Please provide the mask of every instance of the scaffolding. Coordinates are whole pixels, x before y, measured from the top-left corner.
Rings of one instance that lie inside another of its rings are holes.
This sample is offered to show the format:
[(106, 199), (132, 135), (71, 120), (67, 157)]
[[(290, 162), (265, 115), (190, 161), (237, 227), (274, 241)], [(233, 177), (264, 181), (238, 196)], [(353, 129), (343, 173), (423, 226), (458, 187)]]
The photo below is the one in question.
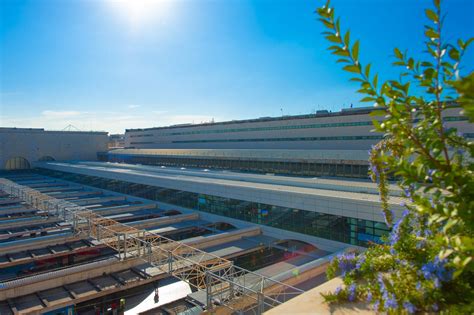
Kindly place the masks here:
[(207, 311), (212, 312), (218, 307), (224, 307), (231, 312), (242, 312), (258, 314), (289, 300), (305, 291), (234, 265), (232, 261), (228, 260), (166, 237), (120, 223), (112, 219), (101, 216), (86, 208), (77, 205), (71, 202), (57, 199), (29, 187), (23, 186), (4, 178), (0, 178), (0, 189), (11, 195), (18, 197), (33, 207), (44, 212), (49, 216), (56, 216), (72, 224), (74, 233), (80, 236), (93, 238), (116, 251), (119, 259), (140, 258), (162, 272), (168, 274), (186, 282), (197, 290), (202, 291), (205, 295)]

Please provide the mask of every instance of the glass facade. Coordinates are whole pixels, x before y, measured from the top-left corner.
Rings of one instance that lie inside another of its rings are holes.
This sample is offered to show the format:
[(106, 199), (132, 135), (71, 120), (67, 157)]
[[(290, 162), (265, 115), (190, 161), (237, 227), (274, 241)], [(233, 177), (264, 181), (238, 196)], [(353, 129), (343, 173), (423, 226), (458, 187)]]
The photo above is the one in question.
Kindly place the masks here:
[(275, 161), (253, 160), (222, 158), (212, 158), (185, 156), (167, 156), (153, 155), (117, 154), (110, 154), (105, 152), (98, 154), (98, 160), (106, 162), (112, 162), (136, 164), (166, 166), (223, 169), (259, 173), (269, 173), (289, 175), (308, 176), (322, 176), (343, 177), (362, 178), (366, 179), (368, 176), (368, 164), (331, 163), (322, 163), (303, 161), (292, 162), (286, 161)]
[(165, 188), (98, 177), (44, 169), (37, 169), (38, 173), (100, 188), (180, 206), (205, 212), (281, 229), (310, 235), (355, 245), (367, 246), (368, 242), (380, 242), (380, 237), (387, 234), (389, 230), (384, 223), (316, 212), (228, 198)]

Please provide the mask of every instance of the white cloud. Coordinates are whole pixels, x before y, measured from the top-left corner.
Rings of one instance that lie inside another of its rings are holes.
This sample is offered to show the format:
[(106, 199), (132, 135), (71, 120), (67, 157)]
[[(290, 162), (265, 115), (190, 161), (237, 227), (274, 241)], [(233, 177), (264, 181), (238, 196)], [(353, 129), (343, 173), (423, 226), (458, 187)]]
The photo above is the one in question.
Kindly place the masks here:
[(78, 111), (58, 111), (46, 110), (42, 112), (41, 115), (46, 118), (59, 119), (73, 117), (77, 117), (84, 113), (82, 113)]
[(215, 118), (209, 115), (170, 115), (168, 116), (164, 116), (164, 119), (162, 119), (164, 123), (169, 125), (176, 124), (182, 124), (189, 123), (196, 124), (210, 122), (213, 120), (217, 120)]
[(139, 108), (140, 106), (141, 105), (132, 104), (127, 106), (129, 107), (127, 108), (132, 109)]
[(135, 114), (120, 112), (104, 111), (88, 112), (84, 112), (73, 110), (58, 111), (50, 110), (46, 110), (35, 116), (0, 116), (0, 126), (9, 127), (38, 128), (43, 128), (51, 130), (61, 130), (70, 124), (81, 130), (94, 130), (107, 131), (111, 133), (122, 133), (127, 129), (142, 128), (164, 126), (187, 123), (192, 123), (197, 124), (203, 122), (209, 122), (213, 119), (220, 121), (225, 119), (221, 117), (213, 117), (209, 115), (195, 114), (197, 115), (185, 115), (173, 114), (168, 111), (153, 111), (142, 114)]
[(155, 110), (151, 112), (154, 114), (156, 114), (161, 115), (169, 112), (166, 110)]

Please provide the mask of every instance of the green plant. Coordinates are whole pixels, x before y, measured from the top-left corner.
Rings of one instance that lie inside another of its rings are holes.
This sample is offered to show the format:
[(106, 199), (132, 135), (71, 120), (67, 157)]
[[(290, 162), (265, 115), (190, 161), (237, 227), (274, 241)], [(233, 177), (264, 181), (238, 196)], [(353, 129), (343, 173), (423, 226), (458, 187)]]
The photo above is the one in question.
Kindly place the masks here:
[[(473, 217), (474, 203), (474, 144), (454, 129), (447, 129), (443, 122), (443, 113), (446, 109), (459, 106), (470, 121), (474, 121), (474, 72), (464, 76), (460, 73), (460, 64), (465, 51), (474, 39), (449, 43), (442, 36), (443, 23), (440, 0), (434, 0), (433, 9), (424, 10), (431, 24), (425, 26), (425, 45), (429, 60), (418, 61), (396, 48), (394, 66), (401, 68), (400, 79), (379, 82), (377, 74), (372, 74), (370, 63), (364, 67), (359, 60), (359, 41), (351, 42), (349, 30), (344, 35), (341, 30), (339, 18), (335, 18), (335, 12), (329, 1), (316, 11), (326, 30), (323, 34), (331, 44), (329, 49), (343, 65), (342, 69), (355, 75), (351, 80), (360, 83), (359, 92), (365, 95), (361, 101), (374, 103), (378, 109), (372, 113), (383, 118), (374, 120), (374, 130), (384, 134), (384, 139), (370, 150), (370, 178), (379, 185), (382, 208), (387, 224), (393, 228), (383, 244), (374, 244), (363, 253), (342, 255), (333, 260), (327, 271), (330, 278), (342, 271), (345, 286), (330, 294), (325, 295), (327, 302), (363, 300), (370, 302), (376, 310), (392, 312), (447, 311), (455, 313), (472, 313), (474, 309)], [(388, 205), (389, 196), (387, 178), (393, 175), (406, 194), (405, 213), (397, 220)]]

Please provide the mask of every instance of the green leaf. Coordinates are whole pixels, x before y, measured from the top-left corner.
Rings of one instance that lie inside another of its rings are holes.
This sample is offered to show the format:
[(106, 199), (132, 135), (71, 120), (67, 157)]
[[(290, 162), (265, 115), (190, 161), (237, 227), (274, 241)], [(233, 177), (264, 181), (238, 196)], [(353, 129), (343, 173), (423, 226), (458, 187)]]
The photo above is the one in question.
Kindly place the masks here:
[(345, 47), (349, 47), (350, 41), (350, 31), (347, 31), (344, 37), (344, 44), (347, 46)]
[(370, 97), (365, 97), (361, 99), (360, 102), (373, 102), (375, 99), (376, 98)]
[(342, 43), (341, 39), (333, 34), (326, 36), (326, 40), (327, 39), (332, 42), (335, 43)]
[(397, 48), (394, 48), (394, 52), (396, 57), (399, 59), (403, 59), (403, 55), (401, 51)]
[(374, 78), (373, 79), (373, 85), (376, 89), (377, 88), (378, 80), (378, 74), (375, 74)]
[(354, 44), (352, 48), (353, 58), (356, 60), (358, 60), (359, 52), (359, 40), (357, 40)]
[(460, 55), (459, 51), (455, 48), (453, 46), (449, 52), (449, 57), (454, 60), (457, 61), (461, 60), (460, 59)]
[(323, 18), (319, 18), (319, 22), (320, 20), (327, 28), (331, 28), (331, 29), (333, 28), (333, 24), (329, 21)]
[(335, 55), (346, 57), (350, 57), (350, 55), (348, 51), (346, 50), (341, 49), (335, 52), (332, 53)]
[(438, 20), (438, 16), (434, 11), (430, 9), (426, 9), (425, 12), (426, 16), (431, 20), (434, 22), (437, 22)]
[(370, 113), (369, 115), (373, 117), (381, 116), (385, 116), (387, 113), (386, 111), (382, 110), (375, 110), (371, 112)]
[(428, 38), (433, 39), (437, 39), (439, 38), (439, 34), (431, 28), (428, 28), (425, 32), (425, 34)]
[(367, 78), (369, 77), (370, 73), (371, 64), (369, 64), (371, 63), (367, 64), (365, 68), (365, 72), (364, 73)]
[(468, 39), (464, 45), (464, 49), (465, 49), (474, 41), (474, 37), (473, 37), (469, 39)]
[(348, 65), (343, 67), (343, 69), (346, 71), (356, 73), (360, 73), (360, 68), (358, 66), (352, 65)]

